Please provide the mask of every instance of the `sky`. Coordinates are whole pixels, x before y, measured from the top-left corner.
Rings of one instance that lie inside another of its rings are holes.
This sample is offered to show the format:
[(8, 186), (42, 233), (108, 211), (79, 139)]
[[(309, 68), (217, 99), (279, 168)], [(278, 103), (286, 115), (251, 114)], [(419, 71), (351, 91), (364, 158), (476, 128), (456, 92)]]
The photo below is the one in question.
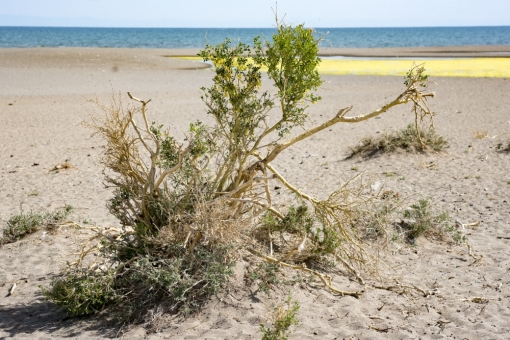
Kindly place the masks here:
[[(0, 0), (0, 26), (61, 26), (86, 27), (273, 27), (275, 22), (272, 9), (276, 8), (276, 0)], [(281, 19), (285, 13), (285, 22), (289, 24), (305, 23), (308, 27), (409, 27), (432, 26), (510, 26), (510, 0), (334, 0), (279, 0), (277, 4), (278, 14)]]

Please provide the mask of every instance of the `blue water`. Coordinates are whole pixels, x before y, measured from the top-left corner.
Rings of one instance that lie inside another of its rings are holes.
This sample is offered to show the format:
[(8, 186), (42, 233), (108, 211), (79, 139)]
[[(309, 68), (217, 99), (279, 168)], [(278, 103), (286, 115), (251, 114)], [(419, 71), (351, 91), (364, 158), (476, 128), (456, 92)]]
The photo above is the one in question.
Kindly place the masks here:
[[(56, 27), (0, 27), (0, 48), (17, 47), (114, 47), (137, 48), (203, 48), (206, 43), (215, 44), (222, 42), (227, 37), (234, 41), (241, 41), (250, 44), (255, 36), (264, 36), (268, 38), (276, 31), (270, 28), (227, 28), (223, 29), (213, 28), (98, 28)], [(320, 33), (328, 33), (321, 43), (321, 47), (352, 47), (356, 48), (373, 47), (408, 47), (441, 46), (490, 45), (510, 45), (510, 26), (500, 26), (498, 27), (430, 27), (408, 28), (320, 28), (316, 30)]]

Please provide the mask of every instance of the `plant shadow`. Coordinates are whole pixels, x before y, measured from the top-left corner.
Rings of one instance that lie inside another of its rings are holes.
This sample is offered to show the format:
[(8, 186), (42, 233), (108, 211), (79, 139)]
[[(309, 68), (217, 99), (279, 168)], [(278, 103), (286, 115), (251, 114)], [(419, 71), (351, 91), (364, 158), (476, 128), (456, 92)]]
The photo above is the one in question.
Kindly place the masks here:
[(55, 310), (55, 305), (45, 301), (41, 295), (27, 304), (0, 305), (0, 328), (2, 335), (8, 338), (28, 336), (32, 335), (36, 338), (41, 337), (43, 332), (47, 336), (56, 336), (64, 338), (75, 338), (87, 331), (89, 337), (102, 337), (113, 338), (117, 337), (118, 332), (118, 328), (96, 317), (70, 317), (64, 312), (59, 310)]

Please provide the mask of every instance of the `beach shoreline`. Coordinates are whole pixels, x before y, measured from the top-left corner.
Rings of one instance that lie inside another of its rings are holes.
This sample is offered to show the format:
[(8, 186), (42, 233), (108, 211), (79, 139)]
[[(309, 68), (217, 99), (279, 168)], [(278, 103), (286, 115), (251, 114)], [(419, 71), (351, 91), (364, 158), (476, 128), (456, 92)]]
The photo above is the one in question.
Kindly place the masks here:
[[(349, 149), (367, 136), (377, 136), (384, 132), (402, 129), (415, 120), (408, 105), (395, 108), (374, 119), (356, 124), (337, 124), (286, 150), (272, 164), (291, 183), (316, 196), (330, 192), (363, 171), (374, 181), (411, 202), (423, 197), (433, 201), (440, 212), (445, 211), (455, 220), (467, 224), (480, 221), (479, 225), (461, 229), (471, 245), (454, 245), (420, 239), (412, 247), (404, 242), (392, 242), (384, 258), (391, 270), (388, 274), (403, 283), (414, 285), (434, 293), (425, 297), (413, 291), (402, 294), (383, 289), (368, 289), (341, 272), (333, 276), (333, 287), (344, 290), (365, 290), (360, 299), (332, 294), (318, 281), (307, 285), (287, 285), (268, 296), (247, 285), (243, 275), (244, 266), (250, 265), (243, 259), (239, 260), (240, 275), (233, 278), (234, 290), (213, 300), (198, 314), (181, 321), (170, 318), (157, 333), (148, 334), (139, 325), (122, 335), (126, 338), (241, 339), (261, 338), (260, 326), (270, 311), (290, 294), (302, 306), (297, 315), (300, 324), (292, 329), (291, 339), (405, 339), (409, 338), (460, 339), (507, 339), (510, 332), (510, 246), (510, 180), (508, 169), (510, 153), (498, 151), (498, 145), (510, 141), (510, 78), (433, 77), (429, 90), (437, 94), (427, 101), (435, 116), (436, 132), (448, 140), (450, 146), (442, 153), (412, 154), (403, 152), (364, 159), (358, 158), (346, 159)], [(199, 88), (211, 86), (214, 73), (201, 63), (163, 56), (181, 51), (160, 49), (54, 48), (24, 48), (20, 49), (0, 49), (0, 201), (0, 230), (4, 229), (8, 219), (21, 211), (52, 211), (69, 203), (76, 209), (72, 219), (83, 225), (104, 227), (120, 225), (105, 207), (113, 189), (105, 188), (101, 161), (105, 142), (91, 136), (92, 132), (83, 125), (98, 108), (90, 100), (108, 104), (113, 96), (121, 95), (124, 106), (139, 104), (128, 99), (126, 93), (151, 102), (148, 106), (149, 119), (165, 126), (181, 143), (191, 122), (199, 120), (207, 124), (211, 122)], [(93, 318), (70, 318), (42, 297), (39, 286), (48, 287), (80, 243), (90, 236), (87, 231), (64, 227), (55, 235), (37, 232), (17, 242), (0, 246), (0, 338), (102, 339), (116, 334), (116, 329)], [(310, 120), (304, 128), (321, 124), (336, 115), (339, 109), (352, 105), (351, 116), (366, 114), (395, 99), (405, 88), (402, 77), (387, 76), (323, 75), (324, 83), (317, 92), (323, 99), (309, 108)], [(475, 263), (470, 253), (483, 257), (482, 263)], [(273, 86), (265, 85), (262, 89), (274, 94)], [(51, 171), (65, 162), (71, 167)]]
[[(383, 49), (322, 49), (323, 60), (318, 67), (320, 74), (354, 75), (405, 76), (414, 63), (425, 64), (428, 75), (435, 77), (487, 77), (510, 78), (510, 46), (487, 46), (467, 47), (456, 47), (400, 49), (393, 48)], [(199, 49), (155, 49), (103, 48), (73, 48), (18, 48), (0, 49), (0, 61), (6, 69), (26, 68), (35, 65), (58, 69), (66, 69), (70, 66), (85, 68), (90, 67), (100, 69), (104, 72), (115, 72), (126, 69), (135, 70), (183, 70), (206, 69), (211, 67), (211, 63), (205, 63), (197, 54)]]
[[(448, 46), (426, 47), (399, 47), (377, 48), (343, 48), (321, 47), (319, 50), (319, 56), (326, 57), (338, 56), (351, 57), (373, 57), (378, 58), (421, 57), (452, 58), (464, 58), (475, 57), (479, 58), (510, 57), (510, 45), (478, 45), (476, 46)], [(0, 48), (0, 54), (11, 53), (25, 51), (50, 51), (86, 52), (92, 53), (95, 52), (106, 51), (112, 53), (124, 53), (128, 55), (136, 52), (167, 57), (195, 57), (202, 50), (199, 48), (177, 48), (173, 49), (163, 48), (114, 48), (92, 47), (28, 47), (26, 48)]]

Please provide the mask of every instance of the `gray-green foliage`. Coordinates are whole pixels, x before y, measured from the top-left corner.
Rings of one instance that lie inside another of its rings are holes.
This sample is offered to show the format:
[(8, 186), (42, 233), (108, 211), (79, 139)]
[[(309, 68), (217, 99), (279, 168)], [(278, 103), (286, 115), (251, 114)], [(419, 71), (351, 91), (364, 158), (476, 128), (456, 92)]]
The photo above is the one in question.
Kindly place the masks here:
[[(42, 288), (43, 295), (63, 310), (74, 316), (94, 314), (108, 306), (112, 306), (110, 316), (114, 320), (126, 322), (140, 322), (147, 311), (161, 305), (166, 312), (181, 312), (186, 315), (197, 311), (211, 295), (217, 294), (232, 274), (232, 262), (228, 260), (228, 247), (218, 247), (214, 250), (196, 247), (189, 253), (182, 246), (168, 245), (161, 249), (121, 249), (114, 263), (122, 263), (121, 266), (106, 268), (105, 265), (95, 266), (91, 269), (69, 267), (62, 276), (53, 279), (49, 288)], [(160, 256), (163, 251), (167, 253), (167, 257)]]
[(258, 289), (264, 293), (269, 296), (270, 295), (270, 291), (273, 287), (278, 285), (280, 282), (278, 275), (279, 270), (279, 266), (275, 264), (266, 262), (260, 262), (256, 267), (256, 268), (248, 273), (248, 277), (251, 281), (256, 283), (258, 285)]
[(3, 237), (0, 241), (0, 244), (2, 244), (14, 242), (22, 238), (35, 232), (39, 227), (44, 226), (51, 231), (59, 223), (65, 220), (72, 211), (73, 207), (69, 205), (67, 205), (52, 212), (37, 212), (31, 211), (26, 213), (22, 211), (20, 213), (9, 218), (7, 222), (7, 226), (3, 231)]
[(310, 242), (307, 253), (303, 259), (318, 257), (333, 253), (338, 246), (339, 241), (337, 231), (326, 224), (316, 224), (316, 219), (310, 211), (307, 205), (303, 204), (296, 207), (291, 205), (288, 210), (285, 216), (281, 219), (268, 212), (266, 214), (263, 222), (265, 227), (269, 231), (276, 236), (280, 236), (282, 240), (284, 234), (290, 234), (298, 236), (302, 239), (305, 237)]
[(95, 271), (89, 270), (80, 270), (70, 269), (65, 275), (53, 279), (50, 288), (41, 287), (42, 292), (45, 297), (70, 314), (70, 315), (77, 316), (89, 315), (101, 310), (104, 306), (115, 302), (118, 297), (113, 287), (114, 283), (115, 271), (111, 270), (107, 271), (99, 270)]
[[(390, 132), (384, 132), (378, 138), (368, 137), (363, 138), (359, 144), (350, 149), (349, 158), (359, 154), (363, 156), (369, 156), (379, 152), (393, 152), (400, 149), (409, 152), (422, 152), (430, 150), (435, 151), (440, 151), (444, 149), (448, 146), (448, 142), (443, 137), (438, 135), (433, 129), (426, 129), (418, 128), (418, 131), (414, 124), (409, 124), (407, 127), (401, 130)], [(423, 144), (415, 137), (418, 132)]]
[(415, 203), (410, 205), (403, 213), (403, 219), (399, 226), (403, 232), (405, 238), (411, 242), (422, 235), (430, 238), (449, 239), (456, 243), (460, 243), (464, 241), (465, 237), (452, 223), (451, 218), (446, 211), (438, 213), (430, 200), (426, 199), (421, 199)]
[(260, 325), (260, 329), (263, 335), (262, 340), (287, 340), (290, 334), (290, 327), (299, 324), (298, 320), (296, 319), (296, 315), (300, 307), (297, 301), (291, 302), (291, 297), (290, 294), (285, 302), (285, 306), (283, 305), (277, 306), (272, 312), (270, 316), (271, 327), (266, 327), (262, 324)]

